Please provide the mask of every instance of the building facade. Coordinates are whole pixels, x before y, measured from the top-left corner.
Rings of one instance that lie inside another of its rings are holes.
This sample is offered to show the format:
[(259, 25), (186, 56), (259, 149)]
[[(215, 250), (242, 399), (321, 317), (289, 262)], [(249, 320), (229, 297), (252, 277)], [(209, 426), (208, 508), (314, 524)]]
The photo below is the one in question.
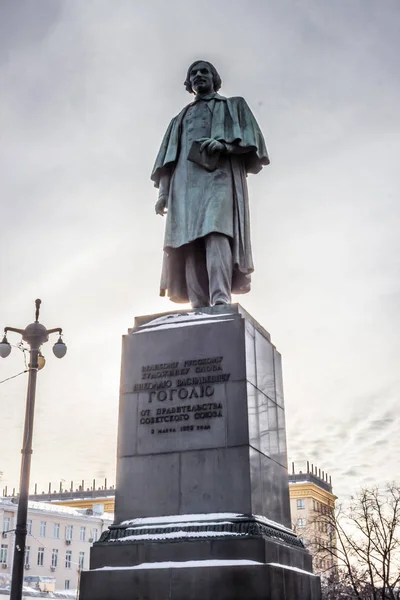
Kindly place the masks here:
[(314, 572), (323, 576), (328, 575), (337, 567), (337, 562), (332, 553), (336, 545), (336, 539), (334, 527), (332, 527), (332, 515), (334, 514), (336, 497), (333, 493), (331, 480), (325, 473), (307, 464), (307, 469), (304, 473), (300, 471), (296, 473), (292, 464), (292, 472), (289, 476), (289, 485), (292, 525), (298, 536), (303, 540), (313, 557)]
[[(334, 529), (329, 522), (330, 516), (334, 514), (336, 497), (333, 493), (331, 479), (322, 471), (307, 464), (306, 471), (296, 473), (292, 464), (292, 472), (289, 476), (289, 486), (292, 526), (298, 536), (302, 539), (313, 556), (314, 572), (323, 575), (328, 575), (337, 565), (329, 550), (337, 544)], [(115, 500), (115, 490), (113, 486), (107, 487), (107, 479), (101, 488), (96, 487), (96, 483), (93, 479), (93, 485), (87, 489), (83, 480), (77, 488), (72, 481), (69, 490), (62, 489), (61, 483), (59, 491), (51, 491), (54, 487), (49, 482), (49, 491), (31, 496), (32, 500), (49, 503), (53, 505), (68, 506), (75, 509), (113, 513)]]
[[(113, 516), (107, 513), (92, 510), (80, 509), (41, 502), (30, 501), (28, 508), (27, 533), (25, 559), (25, 576), (29, 577), (36, 576), (43, 578), (50, 577), (55, 578), (55, 589), (76, 589), (78, 585), (79, 574), (81, 570), (89, 568), (89, 551), (92, 544), (112, 522)], [(9, 498), (0, 498), (0, 527), (1, 531), (0, 564), (0, 572), (4, 574), (11, 574), (15, 538), (14, 534), (17, 512), (17, 503)]]
[[(60, 486), (58, 491), (54, 490), (51, 481), (48, 486), (48, 491), (39, 493), (35, 484), (35, 493), (30, 496), (30, 500), (37, 502), (46, 502), (63, 506), (70, 506), (74, 508), (81, 509), (91, 510), (95, 513), (114, 513), (115, 497), (115, 486), (107, 486), (107, 479), (105, 479), (103, 487), (96, 487), (96, 480), (93, 480), (92, 487), (86, 487), (84, 479), (78, 485), (74, 485), (74, 481), (71, 481), (70, 489), (64, 489), (61, 481)], [(7, 487), (2, 491), (7, 493)]]

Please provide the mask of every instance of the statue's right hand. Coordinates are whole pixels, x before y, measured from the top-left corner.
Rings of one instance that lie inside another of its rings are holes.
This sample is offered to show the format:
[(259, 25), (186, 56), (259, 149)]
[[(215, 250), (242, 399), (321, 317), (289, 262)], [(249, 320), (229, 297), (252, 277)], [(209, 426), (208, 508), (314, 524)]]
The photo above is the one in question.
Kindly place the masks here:
[(167, 205), (167, 197), (165, 196), (160, 196), (155, 206), (155, 210), (156, 214), (163, 216), (166, 214), (167, 210), (166, 211)]

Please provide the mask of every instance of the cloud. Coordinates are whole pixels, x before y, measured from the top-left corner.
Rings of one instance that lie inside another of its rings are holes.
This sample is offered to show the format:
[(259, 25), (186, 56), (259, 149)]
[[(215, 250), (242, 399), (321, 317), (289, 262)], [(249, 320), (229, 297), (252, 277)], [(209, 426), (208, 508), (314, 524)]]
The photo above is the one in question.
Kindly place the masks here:
[[(369, 0), (351, 2), (256, 1), (251, 5), (236, 0), (198, 4), (176, 0), (138, 5), (127, 0), (96, 2), (41, 0), (40, 7), (22, 0), (0, 4), (0, 79), (1, 83), (0, 198), (2, 205), (2, 251), (0, 255), (0, 321), (18, 324), (31, 321), (33, 300), (42, 294), (44, 323), (63, 325), (70, 349), (64, 363), (48, 363), (42, 375), (36, 427), (35, 480), (83, 478), (91, 481), (96, 473), (114, 474), (120, 350), (120, 337), (132, 324), (134, 315), (177, 308), (157, 297), (164, 222), (152, 212), (156, 194), (148, 178), (160, 140), (171, 117), (190, 100), (182, 85), (187, 66), (201, 55), (215, 63), (222, 75), (225, 95), (244, 95), (261, 123), (271, 155), (271, 167), (249, 179), (255, 270), (252, 293), (239, 301), (268, 329), (283, 356), (289, 455), (296, 462), (308, 459), (332, 474), (335, 490), (343, 496), (360, 483), (394, 478), (400, 454), (398, 436), (399, 276), (399, 171), (397, 161), (400, 149), (398, 60), (400, 15), (395, 0), (380, 5)], [(0, 391), (11, 409), (0, 447), (8, 459), (3, 480), (17, 485), (24, 382), (16, 382)], [(0, 365), (2, 372), (19, 370), (17, 354)], [(80, 418), (68, 424), (70, 411), (76, 411)], [(53, 449), (69, 447), (68, 457)]]

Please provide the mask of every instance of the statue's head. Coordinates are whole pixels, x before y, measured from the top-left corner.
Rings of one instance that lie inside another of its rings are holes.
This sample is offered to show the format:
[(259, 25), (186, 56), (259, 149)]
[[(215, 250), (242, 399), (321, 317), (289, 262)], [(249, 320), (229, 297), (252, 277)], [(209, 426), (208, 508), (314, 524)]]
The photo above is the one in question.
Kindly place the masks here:
[(186, 90), (190, 93), (200, 94), (204, 95), (213, 92), (217, 92), (221, 87), (222, 83), (221, 78), (213, 65), (207, 61), (199, 60), (191, 64), (188, 70), (186, 78), (184, 83)]

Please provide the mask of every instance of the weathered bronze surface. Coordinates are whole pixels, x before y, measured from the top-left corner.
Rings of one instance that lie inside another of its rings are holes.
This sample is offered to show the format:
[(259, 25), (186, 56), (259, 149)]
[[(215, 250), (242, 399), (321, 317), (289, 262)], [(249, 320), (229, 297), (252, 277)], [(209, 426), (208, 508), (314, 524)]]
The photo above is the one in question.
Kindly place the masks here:
[(191, 302), (193, 307), (231, 303), (231, 293), (247, 293), (250, 289), (250, 276), (253, 270), (253, 263), (250, 238), (249, 204), (246, 178), (248, 173), (258, 173), (269, 160), (263, 136), (257, 123), (245, 100), (240, 97), (226, 98), (218, 94), (221, 84), (221, 79), (214, 66), (205, 61), (197, 61), (189, 67), (185, 83), (186, 90), (195, 95), (195, 99), (173, 118), (166, 132), (156, 159), (151, 178), (159, 189), (159, 195), (155, 210), (158, 215), (166, 216), (163, 266), (161, 280), (161, 295), (167, 294), (173, 302)]

